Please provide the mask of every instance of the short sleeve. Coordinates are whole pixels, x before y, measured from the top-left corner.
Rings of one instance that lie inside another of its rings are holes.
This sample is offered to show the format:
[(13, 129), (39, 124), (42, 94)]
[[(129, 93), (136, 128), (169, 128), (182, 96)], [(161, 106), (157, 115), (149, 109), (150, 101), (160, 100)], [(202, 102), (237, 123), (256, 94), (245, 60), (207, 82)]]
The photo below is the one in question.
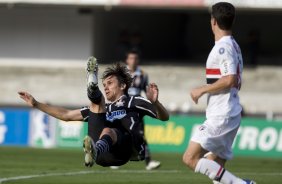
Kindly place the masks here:
[(86, 122), (88, 121), (89, 115), (90, 110), (89, 107), (82, 107), (80, 110), (81, 114), (83, 118), (83, 121)]
[(133, 96), (130, 98), (129, 105), (128, 103), (129, 108), (133, 108), (139, 112), (139, 113), (143, 115), (147, 115), (151, 117), (155, 118), (157, 117), (156, 110), (153, 104), (148, 100), (143, 97), (139, 96)]
[(236, 65), (235, 58), (236, 56), (230, 47), (230, 46), (223, 44), (218, 47), (219, 59), (219, 63), (220, 71), (222, 76), (233, 75), (237, 73), (236, 68), (237, 68)]

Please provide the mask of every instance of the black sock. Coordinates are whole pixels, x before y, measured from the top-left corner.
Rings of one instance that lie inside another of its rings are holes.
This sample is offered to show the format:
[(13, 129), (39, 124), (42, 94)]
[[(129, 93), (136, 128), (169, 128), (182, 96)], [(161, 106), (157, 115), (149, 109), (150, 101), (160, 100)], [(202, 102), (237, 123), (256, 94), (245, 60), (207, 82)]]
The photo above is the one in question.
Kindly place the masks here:
[(150, 162), (151, 160), (151, 158), (150, 157), (145, 157), (145, 162), (147, 166)]
[(87, 88), (87, 94), (90, 101), (95, 104), (99, 104), (101, 102), (102, 98), (102, 93), (98, 87), (96, 86), (94, 87), (90, 88), (92, 87)]
[(105, 152), (109, 152), (112, 146), (113, 140), (112, 142), (112, 138), (108, 135), (104, 135), (101, 137), (102, 138), (97, 141), (95, 146), (97, 151), (97, 155), (101, 154)]
[(145, 142), (145, 162), (147, 166), (151, 160), (151, 158), (148, 146), (146, 139)]

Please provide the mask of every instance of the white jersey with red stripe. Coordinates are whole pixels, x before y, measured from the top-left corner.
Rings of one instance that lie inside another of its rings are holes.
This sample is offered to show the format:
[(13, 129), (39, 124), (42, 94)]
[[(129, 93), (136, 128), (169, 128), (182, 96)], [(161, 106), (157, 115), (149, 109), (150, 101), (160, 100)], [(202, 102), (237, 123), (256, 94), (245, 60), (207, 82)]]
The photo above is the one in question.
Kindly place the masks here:
[(239, 101), (238, 91), (240, 90), (242, 79), (243, 61), (241, 51), (239, 46), (236, 42), (232, 36), (223, 36), (220, 40), (216, 41), (214, 46), (208, 57), (206, 65), (206, 75), (207, 83), (211, 84), (215, 82), (219, 79), (224, 76), (231, 75), (237, 75), (237, 86), (232, 88), (228, 90), (225, 90), (215, 94), (208, 94), (206, 114), (207, 118), (218, 117), (234, 117), (243, 111)]

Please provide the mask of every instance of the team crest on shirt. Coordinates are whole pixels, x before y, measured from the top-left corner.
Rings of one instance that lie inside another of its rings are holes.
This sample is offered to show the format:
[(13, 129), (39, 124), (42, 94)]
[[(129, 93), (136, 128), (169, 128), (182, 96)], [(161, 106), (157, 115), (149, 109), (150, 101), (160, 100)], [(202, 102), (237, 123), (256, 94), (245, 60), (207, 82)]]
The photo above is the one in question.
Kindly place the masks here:
[(225, 50), (222, 46), (219, 50), (219, 54), (223, 55), (222, 54), (226, 51)]
[(118, 107), (120, 107), (124, 106), (124, 101), (120, 99), (120, 100), (116, 102), (115, 106)]
[(207, 128), (206, 127), (205, 125), (201, 125), (199, 128), (200, 131), (202, 131)]

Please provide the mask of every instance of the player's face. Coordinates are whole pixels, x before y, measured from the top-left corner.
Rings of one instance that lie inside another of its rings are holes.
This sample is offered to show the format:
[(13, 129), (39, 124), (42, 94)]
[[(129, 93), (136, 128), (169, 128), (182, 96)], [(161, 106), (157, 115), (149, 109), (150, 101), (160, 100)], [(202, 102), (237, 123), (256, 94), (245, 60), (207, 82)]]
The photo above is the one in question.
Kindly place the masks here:
[(107, 100), (111, 102), (112, 102), (116, 101), (119, 97), (123, 95), (124, 93), (125, 86), (124, 85), (120, 85), (119, 81), (118, 81), (116, 76), (110, 76), (103, 80), (103, 84), (106, 97)]
[(127, 64), (130, 70), (135, 69), (136, 69), (136, 68), (138, 64), (138, 55), (136, 54), (131, 53), (129, 54), (128, 55), (126, 61)]

